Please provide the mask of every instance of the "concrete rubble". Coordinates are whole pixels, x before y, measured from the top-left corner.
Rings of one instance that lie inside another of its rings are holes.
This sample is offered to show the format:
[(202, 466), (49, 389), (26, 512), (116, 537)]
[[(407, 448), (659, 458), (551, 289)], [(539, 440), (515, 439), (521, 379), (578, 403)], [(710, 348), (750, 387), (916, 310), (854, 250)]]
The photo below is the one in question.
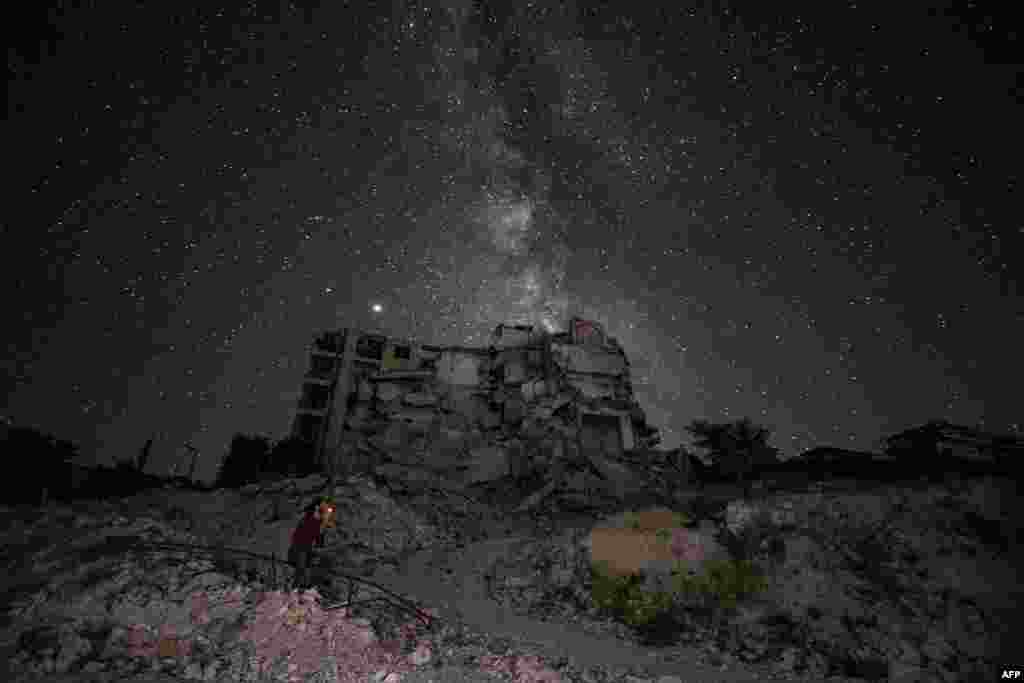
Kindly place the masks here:
[[(326, 477), (316, 476), (204, 493), (168, 489), (108, 503), (82, 503), (27, 510), (2, 509), (6, 575), (14, 580), (5, 593), (2, 646), (18, 676), (81, 675), (85, 681), (118, 680), (155, 673), (191, 680), (256, 681), (241, 636), (260, 596), (275, 588), (265, 564), (227, 561), (170, 549), (143, 554), (130, 552), (136, 542), (206, 545), (216, 542), (255, 554), (272, 554), (311, 497), (331, 492), (339, 503), (341, 523), (328, 539), (328, 554), (344, 560), (344, 569), (357, 575), (362, 567), (388, 562), (400, 565), (409, 552), (435, 547), (459, 554), (471, 521), (496, 512), (493, 507), (452, 496), (394, 493), (373, 477), (354, 477), (332, 487)], [(707, 556), (749, 556), (768, 573), (768, 592), (741, 604), (715, 625), (695, 616), (667, 647), (698, 648), (710, 660), (770, 666), (780, 679), (954, 681), (986, 676), (1004, 659), (1022, 625), (1018, 573), (1023, 539), (1014, 482), (980, 479), (963, 482), (959, 488), (890, 486), (867, 492), (816, 490), (776, 494), (752, 501), (725, 501), (711, 512), (692, 514), (689, 532), (706, 539)], [(639, 636), (595, 609), (590, 592), (595, 530), (624, 528), (623, 514), (593, 517), (562, 529), (553, 517), (545, 530), (522, 539), (481, 569), (491, 600), (538, 620), (574, 622), (597, 634), (611, 634), (642, 646)], [(210, 595), (209, 620), (196, 624), (188, 597), (200, 590)], [(302, 680), (334, 681), (327, 671)], [(288, 680), (288, 672), (281, 669), (272, 680)], [(590, 673), (568, 680), (595, 680)]]
[[(303, 508), (315, 495), (333, 495), (340, 523), (327, 539), (328, 574), (367, 576), (383, 564), (399, 567), (416, 552), (460, 553), (485, 523), (530, 516), (539, 526), (483, 568), (489, 600), (542, 621), (570, 621), (648, 647), (652, 644), (597, 610), (591, 595), (593, 559), (611, 559), (622, 571), (639, 571), (649, 588), (665, 587), (672, 567), (649, 540), (654, 528), (625, 528), (622, 510), (658, 505), (650, 519), (685, 510), (693, 522), (683, 535), (704, 554), (687, 560), (689, 570), (699, 574), (710, 559), (752, 559), (765, 574), (770, 588), (711, 623), (694, 611), (662, 647), (699, 648), (712, 660), (769, 665), (782, 680), (889, 680), (901, 683), (989, 680), (1021, 628), (1022, 513), (1015, 481), (978, 477), (945, 484), (884, 484), (872, 490), (845, 491), (818, 484), (743, 500), (698, 500), (665, 484), (672, 479), (683, 488), (699, 463), (653, 450), (659, 439), (633, 397), (627, 356), (597, 324), (576, 319), (567, 333), (547, 334), (525, 326), (498, 326), (488, 349), (436, 347), (349, 330), (323, 335), (314, 344), (292, 432), (318, 444), (328, 474), (205, 492), (166, 488), (111, 502), (85, 502), (30, 509), (0, 508), (6, 576), (0, 646), (20, 680), (72, 673), (112, 682), (155, 672), (189, 680), (257, 681), (242, 635), (260, 599), (287, 580), (289, 571), (273, 561), (285, 559), (290, 535)], [(198, 623), (189, 600), (199, 590), (217, 602)], [(324, 683), (340, 681), (336, 666), (303, 679)], [(567, 513), (582, 511), (582, 526), (560, 528)], [(426, 665), (422, 650), (394, 652)], [(384, 622), (373, 626), (379, 641), (390, 635)], [(163, 545), (144, 554), (133, 550), (139, 543)], [(462, 645), (435, 642), (437, 652), (466, 647)], [(613, 680), (587, 672), (574, 681)], [(297, 680), (286, 669), (270, 680)], [(623, 675), (618, 681), (651, 682)]]
[[(382, 563), (394, 563), (424, 547), (455, 545), (459, 521), (439, 516), (463, 514), (457, 507), (443, 512), (434, 501), (403, 497), (401, 504), (365, 477), (354, 477), (331, 487), (326, 477), (317, 476), (249, 485), (237, 490), (184, 491), (169, 487), (110, 502), (86, 501), (35, 508), (0, 508), (5, 570), (1, 647), (9, 667), (4, 680), (32, 680), (52, 676), (81, 676), (82, 681), (119, 681), (147, 675), (165, 675), (176, 679), (214, 681), (297, 680), (294, 670), (275, 670), (269, 678), (258, 678), (252, 661), (255, 641), (245, 639), (246, 629), (258, 617), (259, 603), (287, 586), (292, 570), (272, 560), (284, 558), (291, 533), (307, 502), (319, 495), (332, 494), (344, 522), (327, 535), (323, 568), (352, 576), (366, 575)], [(392, 654), (410, 666), (429, 664), (422, 647), (407, 652), (396, 647)], [(329, 668), (303, 681), (346, 681), (344, 669)], [(380, 622), (372, 626), (371, 642), (395, 635)], [(201, 594), (209, 606), (198, 620), (194, 600)], [(353, 617), (352, 623), (369, 628), (370, 622)], [(289, 610), (289, 617), (302, 606), (297, 603)], [(395, 616), (393, 626), (404, 623)]]
[[(711, 536), (734, 557), (751, 557), (769, 579), (768, 591), (740, 604), (715, 626), (695, 618), (687, 622), (676, 641), (718, 652), (727, 651), (745, 662), (771, 664), (779, 673), (821, 677), (844, 675), (861, 680), (920, 681), (984, 680), (1014, 651), (1014, 634), (1023, 627), (1024, 592), (1018, 577), (1024, 558), (1019, 510), (1006, 501), (1013, 482), (975, 479), (957, 490), (892, 486), (868, 493), (814, 491), (774, 495), (756, 502), (733, 501), (689, 530), (692, 535)], [(608, 631), (641, 642), (636, 634), (598, 612), (589, 592), (588, 565), (594, 551), (594, 531), (621, 527), (621, 518), (607, 518), (588, 533), (576, 530), (516, 545), (515, 552), (496, 559), (488, 577), (492, 598), (520, 613), (549, 621), (581, 623), (595, 632)], [(654, 569), (657, 561), (624, 544), (623, 566), (647, 565), (642, 569)], [(615, 538), (606, 541), (605, 553), (613, 552)], [(722, 555), (708, 552), (708, 560)]]
[(619, 500), (651, 490), (651, 475), (638, 458), (658, 444), (657, 430), (648, 425), (633, 395), (628, 360), (620, 345), (595, 322), (573, 319), (569, 332), (550, 334), (528, 326), (498, 325), (487, 348), (436, 347), (346, 329), (321, 336), (312, 346), (309, 366), (292, 433), (319, 444), (325, 465), (334, 472), (372, 471), (410, 487), (436, 486), (468, 493), (482, 486), (530, 487), (533, 494), (521, 503), (526, 510), (554, 495), (584, 505), (602, 497)]

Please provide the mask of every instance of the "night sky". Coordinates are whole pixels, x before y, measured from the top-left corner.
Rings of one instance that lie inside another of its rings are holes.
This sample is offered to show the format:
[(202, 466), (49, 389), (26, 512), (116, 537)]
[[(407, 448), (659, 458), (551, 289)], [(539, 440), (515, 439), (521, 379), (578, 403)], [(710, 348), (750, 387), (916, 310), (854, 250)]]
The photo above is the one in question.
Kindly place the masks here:
[(203, 453), (199, 477), (211, 478), (235, 431), (283, 437), (290, 424), (311, 338), (318, 330), (353, 325), (433, 343), (484, 345), (497, 323), (527, 321), (559, 330), (573, 313), (603, 322), (631, 357), (637, 396), (670, 447), (689, 440), (682, 428), (694, 418), (725, 420), (746, 416), (773, 429), (772, 443), (787, 457), (819, 444), (870, 450), (885, 435), (936, 417), (1004, 432), (1021, 429), (1019, 349), (1022, 345), (1019, 182), (1021, 73), (1013, 21), (972, 3), (741, 3), (744, 9), (683, 2), (513, 2), (485, 9), (467, 0), (324, 5), (132, 3), (109, 0), (96, 9), (36, 9), (35, 21), (9, 26), (6, 213), (2, 254), (13, 326), (5, 326), (5, 416), (76, 442), (99, 463), (133, 455), (153, 435), (153, 469), (166, 472), (185, 441)]

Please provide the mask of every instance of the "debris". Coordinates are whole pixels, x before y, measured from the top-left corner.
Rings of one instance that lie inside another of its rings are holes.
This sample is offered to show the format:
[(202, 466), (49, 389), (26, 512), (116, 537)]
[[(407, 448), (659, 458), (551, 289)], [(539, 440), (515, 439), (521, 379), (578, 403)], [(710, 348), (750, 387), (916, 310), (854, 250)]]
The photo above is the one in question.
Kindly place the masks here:
[[(326, 354), (340, 371), (338, 389), (316, 406), (307, 401), (313, 390), (303, 392), (295, 421), (294, 434), (325, 442), (324, 458), (336, 464), (339, 472), (363, 462), (377, 474), (412, 486), (436, 484), (423, 470), (463, 487), (508, 483), (528, 497), (527, 509), (569, 482), (564, 494), (576, 500), (593, 490), (619, 499), (648, 489), (649, 475), (629, 463), (630, 452), (657, 444), (657, 430), (650, 427), (632, 393), (627, 361), (621, 348), (596, 322), (575, 320), (571, 333), (550, 333), (528, 326), (497, 326), (490, 348), (437, 347), (346, 329), (335, 332), (334, 352), (316, 344), (311, 350), (311, 368)], [(564, 472), (578, 475), (550, 486), (557, 460)], [(530, 491), (531, 482), (547, 482), (543, 496)], [(384, 361), (399, 357), (416, 372)], [(307, 375), (307, 385), (322, 381)]]

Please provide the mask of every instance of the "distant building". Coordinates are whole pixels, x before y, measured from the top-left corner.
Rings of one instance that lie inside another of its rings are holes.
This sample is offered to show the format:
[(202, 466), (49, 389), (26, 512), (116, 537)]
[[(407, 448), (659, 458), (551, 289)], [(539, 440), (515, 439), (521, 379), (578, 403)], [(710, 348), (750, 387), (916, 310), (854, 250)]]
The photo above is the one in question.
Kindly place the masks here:
[(92, 469), (81, 464), (69, 461), (67, 464), (69, 480), (69, 485), (71, 492), (76, 493), (83, 489), (89, 481)]
[(933, 421), (921, 426), (902, 431), (884, 439), (886, 453), (893, 457), (912, 455), (933, 455), (939, 458), (950, 458), (968, 463), (1007, 464), (1024, 458), (1024, 439), (1011, 435), (1001, 435), (966, 426), (952, 424), (944, 421)]
[(628, 360), (618, 343), (597, 322), (572, 319), (568, 332), (550, 333), (527, 325), (497, 325), (488, 348), (423, 344), (349, 328), (323, 333), (313, 341), (291, 433), (315, 445), (322, 463), (332, 469), (372, 456), (371, 437), (379, 444), (386, 434), (396, 448), (420, 437), (438, 441), (456, 434), (471, 436), (479, 443), (520, 438), (572, 444), (589, 452), (612, 456), (639, 449), (653, 448), (659, 441), (658, 430), (649, 426), (633, 394)]
[(813, 448), (787, 460), (762, 464), (755, 468), (756, 476), (768, 485), (788, 485), (799, 486), (811, 481), (839, 478), (867, 478), (875, 474), (887, 459), (882, 454), (825, 446)]

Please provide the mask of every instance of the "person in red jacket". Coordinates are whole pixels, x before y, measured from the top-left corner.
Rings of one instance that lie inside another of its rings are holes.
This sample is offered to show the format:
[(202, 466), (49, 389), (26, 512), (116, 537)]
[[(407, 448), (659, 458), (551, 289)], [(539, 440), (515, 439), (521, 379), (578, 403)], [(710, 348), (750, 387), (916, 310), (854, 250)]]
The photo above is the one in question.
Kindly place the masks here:
[(304, 590), (312, 586), (310, 568), (314, 546), (322, 548), (324, 543), (323, 534), (324, 530), (334, 526), (334, 519), (335, 507), (332, 500), (325, 498), (316, 501), (306, 508), (303, 516), (292, 535), (288, 558), (295, 569), (294, 588)]

